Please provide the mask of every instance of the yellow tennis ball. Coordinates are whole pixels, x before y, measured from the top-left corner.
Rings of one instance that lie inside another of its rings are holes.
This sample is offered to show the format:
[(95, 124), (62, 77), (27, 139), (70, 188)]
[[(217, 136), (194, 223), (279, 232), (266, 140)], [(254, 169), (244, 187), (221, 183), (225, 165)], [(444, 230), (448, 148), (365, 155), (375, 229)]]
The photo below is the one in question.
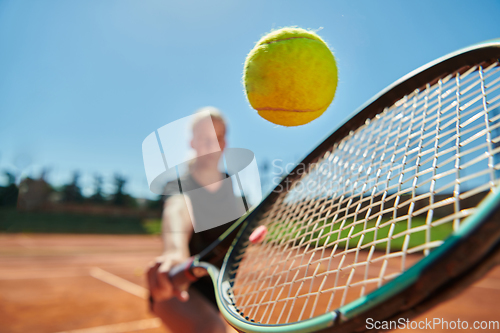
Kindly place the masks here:
[(257, 110), (260, 116), (273, 123), (285, 126), (296, 126), (306, 124), (320, 116), (328, 108), (334, 97), (338, 80), (335, 58), (327, 45), (316, 33), (299, 28), (289, 27), (274, 31), (261, 38), (248, 55), (245, 62), (243, 78), (247, 97), (252, 107)]

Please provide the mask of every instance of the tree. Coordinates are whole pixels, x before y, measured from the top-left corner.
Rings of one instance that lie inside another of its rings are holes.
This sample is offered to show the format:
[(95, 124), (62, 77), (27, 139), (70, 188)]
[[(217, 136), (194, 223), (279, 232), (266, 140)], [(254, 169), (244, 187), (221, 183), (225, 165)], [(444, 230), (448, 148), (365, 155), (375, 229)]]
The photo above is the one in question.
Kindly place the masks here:
[(3, 187), (0, 187), (0, 206), (6, 206), (15, 207), (17, 203), (19, 192), (18, 188), (15, 183), (16, 178), (15, 174), (8, 171), (3, 171), (7, 178), (7, 186)]
[(103, 181), (103, 177), (99, 175), (95, 175), (94, 178), (94, 186), (95, 188), (94, 193), (90, 198), (91, 202), (100, 204), (105, 202), (105, 196), (104, 196), (102, 191)]
[(160, 212), (163, 208), (164, 203), (165, 199), (163, 195), (158, 195), (156, 199), (150, 200), (147, 201), (147, 208), (149, 209), (156, 210), (160, 210)]
[(78, 182), (80, 177), (80, 173), (76, 170), (73, 175), (73, 178), (71, 182), (63, 187), (62, 192), (62, 201), (65, 202), (82, 202), (83, 200), (83, 196), (81, 192), (81, 188), (79, 186)]
[(113, 204), (119, 206), (125, 206), (126, 204), (126, 199), (124, 191), (124, 188), (127, 181), (126, 178), (118, 174), (115, 174), (114, 178), (115, 192), (113, 195)]

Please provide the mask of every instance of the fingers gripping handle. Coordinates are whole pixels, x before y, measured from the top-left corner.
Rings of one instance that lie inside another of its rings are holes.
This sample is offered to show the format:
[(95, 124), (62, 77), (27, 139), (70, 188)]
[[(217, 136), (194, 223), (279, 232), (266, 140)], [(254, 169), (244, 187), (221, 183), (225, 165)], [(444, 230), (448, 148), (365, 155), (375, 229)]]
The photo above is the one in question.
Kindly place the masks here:
[(206, 268), (196, 266), (197, 259), (196, 257), (192, 257), (184, 262), (174, 266), (169, 272), (169, 277), (174, 287), (181, 290), (185, 290), (192, 283), (196, 281), (200, 278), (208, 274)]
[[(178, 291), (187, 291), (191, 283), (196, 282), (200, 278), (206, 275), (208, 275), (207, 268), (198, 266), (198, 257), (192, 257), (185, 261), (176, 265), (171, 268), (168, 274), (170, 280), (174, 289)], [(151, 294), (149, 297), (149, 307), (150, 311), (154, 313), (154, 299)]]

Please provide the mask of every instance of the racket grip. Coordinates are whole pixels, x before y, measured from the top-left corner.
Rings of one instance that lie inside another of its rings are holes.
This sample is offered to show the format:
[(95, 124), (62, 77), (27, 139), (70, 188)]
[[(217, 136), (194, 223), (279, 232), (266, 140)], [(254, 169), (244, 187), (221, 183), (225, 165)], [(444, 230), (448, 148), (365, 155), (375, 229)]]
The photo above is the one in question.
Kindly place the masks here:
[(206, 268), (196, 266), (195, 263), (197, 262), (196, 257), (192, 257), (185, 261), (176, 265), (171, 268), (168, 274), (173, 286), (179, 289), (186, 289), (182, 287), (188, 286), (192, 283), (197, 281), (200, 278), (208, 274)]

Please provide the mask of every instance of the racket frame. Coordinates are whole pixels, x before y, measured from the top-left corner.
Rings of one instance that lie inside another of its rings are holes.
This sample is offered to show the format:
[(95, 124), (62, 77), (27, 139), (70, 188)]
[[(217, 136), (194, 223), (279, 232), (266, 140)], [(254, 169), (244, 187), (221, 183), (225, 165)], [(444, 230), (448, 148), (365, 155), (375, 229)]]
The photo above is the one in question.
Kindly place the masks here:
[[(270, 325), (241, 321), (242, 316), (228, 294), (229, 288), (229, 268), (238, 263), (231, 254), (251, 232), (249, 228), (253, 219), (264, 205), (275, 200), (279, 193), (271, 191), (261, 203), (238, 220), (206, 250), (194, 258), (188, 268), (192, 270), (198, 267), (205, 269), (212, 279), (219, 308), (226, 320), (238, 330), (246, 332), (309, 332), (335, 329), (336, 332), (348, 332), (366, 325), (365, 320), (369, 318), (382, 320), (389, 318), (383, 314), (385, 309), (376, 310), (388, 306), (403, 306), (397, 302), (405, 299), (403, 309), (407, 312), (425, 300), (430, 293), (435, 292), (450, 278), (432, 281), (432, 286), (426, 285), (427, 293), (422, 293), (422, 283), (418, 279), (432, 269), (445, 269), (450, 262), (457, 259), (447, 255), (462, 251), (469, 246), (465, 244), (475, 238), (475, 232), (481, 232), (490, 236), (475, 256), (461, 265), (455, 264), (455, 268), (448, 272), (451, 276), (458, 277), (490, 254), (492, 249), (500, 246), (496, 242), (500, 237), (500, 228), (491, 222), (500, 221), (500, 188), (494, 192), (489, 193), (477, 208), (477, 212), (464, 220), (460, 229), (455, 232), (439, 247), (400, 275), (369, 294), (343, 306), (338, 309), (313, 318), (287, 324)], [(298, 177), (297, 168), (311, 163), (336, 143), (348, 135), (352, 130), (364, 125), (367, 120), (382, 112), (384, 108), (397, 102), (404, 96), (427, 85), (436, 83), (439, 78), (455, 72), (464, 72), (479, 59), (487, 61), (500, 59), (500, 38), (476, 44), (456, 51), (435, 60), (411, 72), (389, 86), (356, 110), (351, 117), (331, 133), (284, 178), (276, 188), (282, 186)], [(217, 267), (203, 261), (209, 254), (211, 249), (241, 227), (226, 255), (220, 271)]]

